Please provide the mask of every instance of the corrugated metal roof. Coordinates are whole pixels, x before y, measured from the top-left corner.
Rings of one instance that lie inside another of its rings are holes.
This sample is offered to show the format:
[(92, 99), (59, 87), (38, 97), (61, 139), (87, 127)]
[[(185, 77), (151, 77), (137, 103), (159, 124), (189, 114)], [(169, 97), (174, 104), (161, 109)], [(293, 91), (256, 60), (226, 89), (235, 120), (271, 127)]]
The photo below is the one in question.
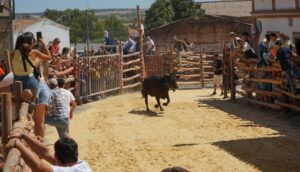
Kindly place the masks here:
[(207, 15), (225, 16), (234, 17), (251, 17), (252, 7), (252, 1), (250, 0), (229, 0), (225, 1), (218, 1), (200, 2), (196, 3), (202, 6), (200, 7), (205, 10)]

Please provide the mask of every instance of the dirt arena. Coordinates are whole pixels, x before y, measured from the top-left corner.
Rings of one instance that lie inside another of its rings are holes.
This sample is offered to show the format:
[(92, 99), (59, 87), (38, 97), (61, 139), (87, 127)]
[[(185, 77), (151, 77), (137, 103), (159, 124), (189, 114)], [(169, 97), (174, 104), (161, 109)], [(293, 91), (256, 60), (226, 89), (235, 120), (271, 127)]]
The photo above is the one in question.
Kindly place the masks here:
[[(71, 124), (71, 136), (78, 141), (80, 150), (80, 159), (87, 160), (95, 172), (159, 172), (164, 168), (172, 166), (182, 166), (193, 172), (212, 171), (273, 171), (300, 171), (300, 119), (287, 117), (275, 112), (241, 103), (235, 103), (224, 100), (219, 96), (209, 97), (211, 90), (180, 90), (170, 93), (171, 103), (162, 113), (154, 109), (154, 98), (150, 99), (150, 109), (156, 112), (146, 113), (144, 103), (140, 93), (125, 94), (120, 96), (112, 97), (79, 107)], [(58, 138), (55, 128), (47, 127), (47, 142), (52, 143)]]

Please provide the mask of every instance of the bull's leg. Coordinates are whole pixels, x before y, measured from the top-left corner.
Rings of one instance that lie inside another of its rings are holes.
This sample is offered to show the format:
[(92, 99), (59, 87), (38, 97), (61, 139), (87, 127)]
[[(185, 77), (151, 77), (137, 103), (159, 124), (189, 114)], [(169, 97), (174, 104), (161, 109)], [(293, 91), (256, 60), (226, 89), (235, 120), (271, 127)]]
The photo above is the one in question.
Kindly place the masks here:
[(157, 103), (157, 107), (159, 107), (161, 111), (165, 111), (164, 110), (161, 105), (160, 102), (160, 98), (158, 97), (156, 97)]
[(145, 97), (145, 102), (147, 111), (150, 111), (148, 105), (148, 94), (146, 94)]
[(166, 98), (167, 98), (167, 102), (162, 104), (165, 106), (169, 106), (168, 105), (170, 102), (170, 98), (168, 92)]

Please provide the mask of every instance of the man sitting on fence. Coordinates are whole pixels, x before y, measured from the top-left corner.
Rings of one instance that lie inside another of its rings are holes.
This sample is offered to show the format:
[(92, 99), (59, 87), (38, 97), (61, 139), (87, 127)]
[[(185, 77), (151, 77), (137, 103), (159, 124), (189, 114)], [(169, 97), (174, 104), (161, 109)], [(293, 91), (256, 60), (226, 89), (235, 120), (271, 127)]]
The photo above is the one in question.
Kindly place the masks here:
[(147, 36), (147, 42), (146, 40), (147, 48), (147, 54), (150, 55), (154, 55), (155, 53), (155, 44), (153, 40), (152, 40), (150, 36)]
[(213, 81), (214, 87), (214, 92), (210, 95), (216, 95), (216, 92), (217, 86), (220, 86), (221, 91), (221, 95), (225, 94), (223, 92), (223, 84), (222, 86), (223, 80), (223, 62), (219, 56), (217, 55), (215, 56), (216, 58), (213, 65), (214, 71)]
[(48, 114), (45, 118), (45, 123), (52, 126), (55, 126), (57, 130), (60, 139), (62, 139), (66, 137), (68, 137), (68, 132), (70, 117), (70, 113), (66, 107), (71, 105), (70, 104), (70, 103), (64, 101), (64, 91), (59, 88), (58, 87), (58, 82), (55, 78), (51, 78), (48, 82), (49, 82), (49, 86), (51, 90), (51, 98), (49, 104), (49, 109)]
[[(74, 139), (68, 138), (61, 139), (56, 141), (54, 145), (54, 149), (55, 153), (54, 153), (45, 145), (34, 138), (28, 134), (11, 133), (9, 136), (9, 141), (6, 147), (8, 150), (14, 148), (18, 149), (20, 151), (21, 155), (25, 162), (30, 168), (32, 171), (39, 172), (93, 172), (87, 162), (78, 159), (78, 146)], [(25, 141), (29, 148), (21, 141)], [(43, 161), (46, 160), (47, 162)]]

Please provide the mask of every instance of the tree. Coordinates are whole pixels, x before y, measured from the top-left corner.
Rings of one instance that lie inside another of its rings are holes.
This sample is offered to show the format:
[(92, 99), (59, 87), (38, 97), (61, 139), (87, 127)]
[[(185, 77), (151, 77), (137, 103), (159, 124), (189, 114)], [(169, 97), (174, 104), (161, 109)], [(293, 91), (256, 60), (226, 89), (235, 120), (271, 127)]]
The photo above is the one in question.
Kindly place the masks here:
[(198, 6), (197, 5), (194, 1), (195, 0), (170, 0), (175, 13), (175, 14), (173, 18), (173, 22), (174, 21), (184, 18), (191, 17), (195, 17), (200, 16), (204, 14), (204, 10), (203, 10)]
[(94, 11), (90, 10), (86, 11), (82, 11), (78, 9), (67, 9), (64, 11), (60, 11), (47, 9), (44, 13), (44, 17), (46, 17), (49, 19), (59, 23), (66, 26), (70, 28), (70, 36), (71, 42), (84, 42), (86, 41), (87, 29), (87, 17), (88, 15), (89, 36), (91, 41), (94, 42), (98, 42), (103, 41), (103, 34), (104, 28), (103, 23), (100, 22), (94, 12)]
[(126, 40), (129, 36), (129, 31), (127, 26), (123, 25), (121, 21), (118, 17), (117, 15), (113, 14), (112, 15), (104, 20), (104, 24), (105, 28), (109, 30), (110, 36), (112, 38), (114, 38), (122, 40)]
[(172, 21), (174, 16), (174, 11), (171, 3), (170, 0), (156, 0), (146, 12), (145, 21), (145, 26), (147, 30), (150, 30), (154, 28), (168, 23)]

